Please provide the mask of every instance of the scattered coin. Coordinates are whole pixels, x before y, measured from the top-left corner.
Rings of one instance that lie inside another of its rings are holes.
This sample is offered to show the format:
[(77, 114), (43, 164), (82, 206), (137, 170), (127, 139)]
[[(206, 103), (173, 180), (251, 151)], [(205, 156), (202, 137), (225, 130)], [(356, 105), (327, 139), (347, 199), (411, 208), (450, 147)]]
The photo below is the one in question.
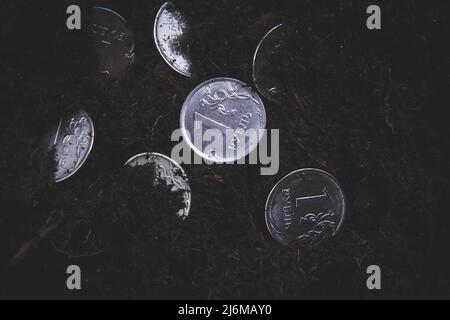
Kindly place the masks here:
[(80, 169), (80, 168), (86, 160), (93, 146), (94, 138), (94, 128), (92, 120), (84, 110), (80, 110), (67, 117), (61, 118), (58, 124), (53, 130), (50, 136), (49, 148), (54, 150), (55, 154), (56, 168), (54, 178), (55, 182), (59, 182), (67, 179)]
[(156, 46), (164, 60), (176, 71), (185, 76), (190, 77), (191, 75), (191, 61), (189, 55), (189, 45), (187, 41), (187, 35), (189, 28), (189, 26), (185, 18), (181, 12), (177, 10), (175, 6), (170, 2), (165, 2), (157, 13), (154, 25), (154, 39)]
[(290, 77), (285, 70), (289, 69), (293, 70), (296, 66), (288, 61), (290, 52), (288, 46), (290, 41), (295, 41), (292, 30), (282, 24), (279, 24), (270, 30), (262, 39), (259, 43), (255, 52), (253, 60), (253, 69), (252, 73), (255, 86), (262, 95), (269, 100), (276, 103), (283, 103), (287, 92), (283, 81)]
[[(191, 91), (183, 105), (180, 116), (180, 124), (184, 139), (195, 152), (206, 160), (223, 163), (233, 162), (243, 158), (256, 148), (261, 135), (255, 136), (245, 133), (251, 130), (265, 129), (266, 123), (266, 115), (264, 105), (260, 98), (251, 88), (241, 81), (230, 78), (215, 78), (201, 84)], [(218, 148), (210, 148), (210, 140), (201, 138), (208, 129), (214, 129), (221, 134), (222, 142)], [(201, 136), (199, 140), (197, 135)]]
[(279, 181), (271, 191), (266, 204), (265, 214), (267, 227), (272, 237), (279, 242), (286, 245), (296, 242), (312, 244), (319, 241), (326, 237), (333, 236), (337, 234), (343, 223), (346, 209), (346, 205), (343, 192), (339, 184), (335, 178), (326, 172), (318, 169), (300, 169), (289, 174)]
[(93, 7), (91, 30), (96, 50), (99, 56), (100, 62), (99, 71), (102, 74), (113, 79), (118, 79), (130, 65), (134, 62), (135, 58), (134, 48), (135, 44), (133, 32), (125, 19), (117, 13), (109, 9), (102, 7)]
[(183, 191), (185, 207), (181, 209), (177, 214), (180, 218), (184, 219), (188, 217), (191, 205), (191, 191), (186, 174), (179, 164), (167, 156), (157, 153), (142, 153), (131, 158), (124, 164), (131, 167), (142, 166), (152, 164), (155, 166), (156, 174), (157, 178), (166, 180), (169, 186), (172, 186), (172, 191)]

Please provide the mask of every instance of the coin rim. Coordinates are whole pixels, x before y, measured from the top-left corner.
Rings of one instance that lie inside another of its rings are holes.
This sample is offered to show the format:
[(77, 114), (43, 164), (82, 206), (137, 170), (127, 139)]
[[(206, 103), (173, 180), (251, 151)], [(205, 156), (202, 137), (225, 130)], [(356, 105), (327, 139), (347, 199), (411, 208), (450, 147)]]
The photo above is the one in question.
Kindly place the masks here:
[[(109, 12), (115, 15), (121, 19), (126, 25), (127, 29), (130, 31), (132, 38), (132, 47), (130, 51), (134, 53), (135, 51), (135, 37), (134, 32), (127, 20), (122, 16), (118, 13), (109, 8), (98, 6), (94, 6), (93, 8), (92, 6), (92, 10), (97, 9), (104, 10)], [(135, 58), (133, 58), (133, 60), (131, 63), (131, 64), (134, 62)]]
[(280, 23), (268, 31), (259, 42), (254, 54), (252, 64), (252, 78), (256, 88), (261, 95), (272, 102), (277, 102), (274, 98), (266, 95), (259, 84), (258, 83), (256, 77), (256, 61), (261, 47), (266, 39), (275, 31), (284, 26), (284, 24)]
[(92, 7), (92, 9), (98, 9), (108, 11), (114, 14), (120, 18), (121, 19), (128, 24), (128, 21), (118, 13), (111, 9), (104, 7), (98, 6), (94, 6), (96, 7)]
[(190, 193), (190, 197), (189, 206), (187, 209), (186, 215), (183, 217), (186, 218), (189, 216), (192, 205), (192, 192), (188, 177), (185, 171), (181, 166), (181, 165), (171, 158), (163, 154), (154, 152), (144, 152), (134, 156), (127, 160), (124, 164), (124, 166), (128, 166), (131, 162), (140, 157), (147, 156), (154, 156), (161, 157), (167, 160), (180, 170), (181, 170), (182, 174), (186, 177), (186, 181), (185, 181), (189, 189), (184, 191), (184, 192), (188, 192)]
[(90, 145), (86, 154), (86, 155), (80, 163), (79, 166), (74, 169), (70, 174), (65, 177), (61, 179), (54, 179), (55, 183), (58, 183), (63, 181), (69, 178), (77, 172), (83, 165), (87, 159), (93, 147), (94, 143), (95, 135), (95, 131), (93, 121), (90, 115), (83, 109), (79, 109), (77, 112), (70, 114), (68, 117), (64, 118), (63, 116), (63, 121), (68, 118), (72, 117), (75, 114), (83, 113), (88, 116), (87, 117), (92, 130), (91, 131), (91, 140)]
[(319, 172), (326, 175), (336, 185), (342, 196), (343, 202), (342, 216), (338, 225), (338, 226), (331, 236), (334, 237), (340, 230), (343, 224), (346, 217), (346, 213), (347, 209), (346, 200), (345, 194), (341, 185), (335, 177), (329, 173), (321, 169), (313, 168), (303, 168), (294, 171), (286, 175), (278, 181), (275, 185), (271, 190), (267, 199), (265, 209), (265, 218), (266, 226), (272, 238), (278, 242), (284, 245), (288, 246), (296, 240), (289, 242), (285, 242), (275, 237), (269, 225), (269, 214), (270, 208), (269, 204), (271, 204), (274, 196), (274, 192), (283, 181), (291, 176), (301, 172), (308, 171), (312, 171)]
[(180, 113), (180, 126), (183, 138), (187, 143), (190, 148), (199, 156), (208, 161), (224, 163), (233, 163), (240, 160), (248, 155), (255, 150), (259, 144), (263, 136), (258, 137), (258, 141), (252, 149), (249, 149), (249, 152), (240, 157), (237, 157), (232, 159), (224, 158), (219, 161), (215, 159), (212, 159), (202, 152), (195, 147), (191, 140), (190, 134), (186, 128), (184, 122), (189, 104), (189, 102), (196, 93), (202, 88), (208, 84), (216, 82), (227, 81), (232, 81), (237, 83), (244, 87), (252, 88), (250, 90), (254, 93), (261, 103), (263, 111), (264, 121), (264, 126), (260, 129), (266, 129), (267, 121), (267, 117), (264, 103), (261, 98), (258, 94), (252, 87), (240, 80), (234, 78), (228, 77), (217, 77), (205, 81), (193, 88), (183, 103)]
[(128, 24), (127, 20), (122, 16), (120, 14), (109, 8), (100, 6), (95, 6), (91, 8), (94, 9), (98, 9), (108, 11), (119, 17), (121, 19)]
[(163, 10), (172, 2), (168, 1), (161, 6), (156, 15), (154, 23), (153, 33), (154, 43), (163, 59), (172, 69), (184, 76), (188, 77), (188, 78), (192, 77), (192, 73), (185, 72), (179, 69), (172, 65), (169, 59), (164, 53), (159, 44), (157, 34), (159, 22), (160, 17), (163, 11)]

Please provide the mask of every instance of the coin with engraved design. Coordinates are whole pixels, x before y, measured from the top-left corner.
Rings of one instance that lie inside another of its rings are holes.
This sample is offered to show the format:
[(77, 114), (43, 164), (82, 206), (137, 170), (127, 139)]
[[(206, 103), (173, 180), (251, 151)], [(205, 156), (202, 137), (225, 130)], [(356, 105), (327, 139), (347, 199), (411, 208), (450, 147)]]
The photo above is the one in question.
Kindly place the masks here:
[(184, 15), (170, 2), (165, 2), (158, 12), (154, 24), (154, 40), (157, 48), (163, 58), (169, 66), (182, 75), (189, 77), (191, 76), (191, 60), (189, 56), (189, 46), (188, 37), (189, 25)]
[(117, 79), (121, 77), (126, 69), (135, 61), (135, 54), (134, 50), (135, 42), (133, 32), (125, 19), (117, 13), (107, 8), (101, 7), (94, 7), (92, 11), (91, 32), (94, 41), (94, 45), (99, 58), (99, 72), (106, 77), (113, 79)]
[(94, 140), (94, 128), (92, 120), (88, 114), (83, 110), (79, 110), (69, 116), (61, 118), (57, 126), (53, 129), (48, 142), (49, 149), (53, 149), (55, 154), (55, 161), (56, 165), (54, 177), (54, 182), (60, 182), (67, 179), (80, 169), (86, 160), (93, 146)]
[(312, 244), (318, 242), (324, 238), (336, 235), (340, 229), (344, 220), (346, 209), (346, 203), (343, 191), (339, 183), (333, 176), (326, 172), (318, 169), (300, 169), (289, 174), (279, 181), (271, 191), (266, 204), (265, 213), (266, 222), (269, 232), (273, 238), (282, 244), (287, 245), (298, 243)]
[(266, 114), (264, 104), (258, 95), (246, 84), (238, 80), (230, 78), (215, 78), (198, 85), (188, 96), (183, 104), (180, 116), (180, 124), (184, 139), (194, 152), (208, 161), (219, 163), (231, 163), (244, 158), (256, 148), (262, 136), (261, 129), (265, 129), (266, 123)]
[(143, 153), (132, 157), (124, 164), (127, 166), (134, 167), (147, 165), (151, 164), (155, 166), (157, 180), (154, 182), (157, 183), (158, 179), (164, 179), (171, 187), (172, 191), (183, 191), (184, 204), (184, 208), (180, 209), (177, 214), (183, 220), (188, 217), (191, 205), (191, 191), (186, 174), (180, 165), (170, 158), (164, 155), (157, 153)]

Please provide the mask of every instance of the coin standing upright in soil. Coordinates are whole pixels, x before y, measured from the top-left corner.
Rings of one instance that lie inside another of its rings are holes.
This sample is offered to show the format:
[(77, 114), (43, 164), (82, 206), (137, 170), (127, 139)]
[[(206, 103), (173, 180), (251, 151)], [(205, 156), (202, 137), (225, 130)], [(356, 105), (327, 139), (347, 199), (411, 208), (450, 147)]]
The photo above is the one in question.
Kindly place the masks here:
[(189, 49), (187, 33), (189, 29), (189, 25), (182, 13), (170, 2), (165, 2), (157, 13), (154, 25), (154, 41), (161, 55), (170, 67), (182, 75), (189, 77), (191, 76), (191, 60), (189, 56)]
[(142, 153), (130, 158), (124, 165), (133, 167), (153, 164), (155, 167), (157, 179), (165, 179), (170, 187), (171, 186), (172, 191), (184, 191), (183, 195), (184, 201), (184, 207), (178, 211), (177, 215), (184, 220), (188, 217), (191, 205), (191, 191), (186, 174), (180, 165), (170, 158), (164, 155), (157, 153)]
[(342, 189), (336, 179), (327, 172), (317, 169), (300, 169), (289, 174), (279, 181), (271, 191), (266, 204), (265, 214), (267, 227), (272, 237), (279, 242), (285, 245), (297, 242), (311, 244), (319, 241), (324, 238), (336, 235), (343, 224), (346, 208), (345, 198)]
[[(215, 78), (205, 82), (193, 89), (184, 102), (180, 116), (180, 124), (184, 139), (194, 152), (209, 161), (220, 163), (230, 163), (243, 158), (256, 148), (261, 137), (260, 129), (265, 129), (266, 123), (266, 115), (264, 105), (259, 96), (246, 84), (238, 80), (230, 78)], [(202, 137), (211, 129), (220, 134), (222, 142), (217, 148), (211, 147), (211, 142)], [(259, 134), (257, 135), (247, 134), (251, 131)]]
[(54, 149), (56, 165), (54, 179), (56, 183), (67, 179), (77, 172), (86, 160), (93, 146), (94, 140), (94, 128), (92, 120), (84, 110), (80, 110), (67, 117), (61, 118), (57, 126), (54, 128), (50, 137), (49, 148)]
[(125, 19), (117, 13), (109, 9), (101, 7), (93, 7), (91, 31), (94, 41), (95, 48), (99, 56), (99, 69), (100, 73), (113, 79), (118, 79), (130, 65), (134, 62), (135, 58), (134, 48), (135, 42), (133, 32)]

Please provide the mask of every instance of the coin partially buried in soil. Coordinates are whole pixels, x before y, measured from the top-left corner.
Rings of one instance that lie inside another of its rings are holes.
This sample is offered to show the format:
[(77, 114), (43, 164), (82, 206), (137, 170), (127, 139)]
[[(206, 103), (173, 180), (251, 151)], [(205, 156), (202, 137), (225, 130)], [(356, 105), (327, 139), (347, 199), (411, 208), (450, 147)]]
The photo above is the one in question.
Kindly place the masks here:
[(180, 209), (177, 214), (180, 218), (185, 219), (188, 217), (191, 205), (191, 191), (186, 174), (179, 164), (167, 156), (157, 153), (142, 153), (131, 158), (124, 164), (127, 166), (133, 167), (153, 164), (156, 171), (156, 179), (164, 179), (171, 187), (172, 191), (183, 191), (184, 204), (184, 208)]
[(169, 66), (182, 75), (189, 77), (191, 76), (191, 60), (189, 56), (189, 48), (187, 36), (189, 25), (182, 13), (170, 2), (165, 2), (158, 12), (154, 24), (154, 38), (155, 44), (161, 55)]
[(55, 161), (56, 165), (54, 177), (55, 182), (59, 182), (67, 179), (77, 172), (85, 162), (93, 146), (94, 140), (94, 126), (91, 118), (85, 110), (80, 110), (67, 117), (61, 118), (57, 126), (53, 129), (49, 139), (47, 142), (49, 149), (54, 149), (55, 155)]
[[(188, 96), (183, 105), (180, 116), (180, 124), (184, 140), (199, 155), (209, 161), (227, 163), (242, 159), (256, 148), (261, 137), (260, 129), (265, 129), (266, 123), (266, 114), (264, 105), (260, 98), (248, 85), (238, 80), (230, 78), (215, 78), (198, 85)], [(222, 140), (221, 144), (216, 142), (211, 146), (209, 139), (203, 139), (204, 134), (214, 128)], [(247, 134), (252, 131), (258, 135)]]
[(333, 236), (337, 234), (343, 223), (346, 209), (346, 204), (343, 191), (336, 179), (327, 172), (317, 169), (300, 169), (289, 174), (279, 181), (271, 191), (266, 204), (265, 214), (267, 227), (272, 237), (282, 244), (287, 245), (297, 242), (311, 244), (319, 241), (327, 237)]
[(99, 69), (100, 73), (113, 79), (118, 79), (130, 65), (134, 62), (135, 58), (134, 48), (135, 44), (134, 36), (132, 31), (126, 20), (119, 14), (107, 8), (101, 7), (94, 7), (92, 10), (92, 20), (91, 31), (95, 48), (99, 57)]
[(286, 83), (292, 79), (293, 75), (298, 75), (302, 71), (300, 66), (294, 61), (292, 61), (292, 57), (300, 53), (295, 48), (295, 44), (301, 42), (294, 29), (286, 25), (280, 24), (269, 30), (259, 43), (255, 52), (253, 60), (253, 67), (252, 74), (254, 83), (260, 94), (269, 100), (276, 103), (284, 103), (289, 93)]

